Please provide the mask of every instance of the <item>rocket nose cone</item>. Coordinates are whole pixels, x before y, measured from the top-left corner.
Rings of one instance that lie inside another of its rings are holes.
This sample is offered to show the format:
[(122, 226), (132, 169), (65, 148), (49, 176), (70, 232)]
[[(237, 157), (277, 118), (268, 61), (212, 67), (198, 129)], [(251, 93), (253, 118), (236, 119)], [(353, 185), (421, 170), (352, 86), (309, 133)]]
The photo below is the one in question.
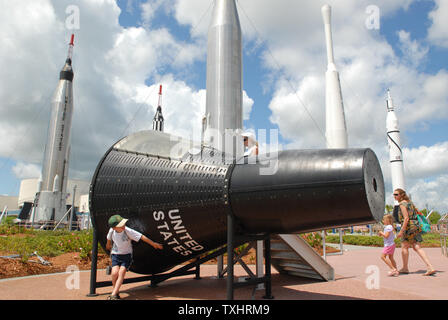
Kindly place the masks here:
[(73, 68), (72, 67), (70, 58), (68, 58), (60, 73), (60, 80), (67, 80), (72, 81), (74, 76)]
[(235, 26), (240, 27), (240, 24), (237, 10), (235, 0), (216, 0), (214, 9), (213, 13), (213, 17), (210, 26), (217, 25), (221, 25), (230, 24)]
[(325, 24), (330, 24), (331, 22), (331, 7), (327, 4), (326, 4), (321, 8), (323, 19)]

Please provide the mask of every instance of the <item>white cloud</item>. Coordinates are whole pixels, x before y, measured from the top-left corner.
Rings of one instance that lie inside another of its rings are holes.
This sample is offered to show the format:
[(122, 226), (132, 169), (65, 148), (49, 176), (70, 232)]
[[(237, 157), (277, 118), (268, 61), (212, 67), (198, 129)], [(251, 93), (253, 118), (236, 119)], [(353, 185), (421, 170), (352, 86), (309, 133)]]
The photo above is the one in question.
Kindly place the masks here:
[(448, 2), (444, 0), (434, 0), (436, 4), (434, 10), (429, 13), (429, 17), (432, 21), (432, 24), (428, 31), (428, 39), (433, 43), (442, 47), (448, 48)]
[(411, 40), (410, 33), (403, 30), (400, 30), (398, 33), (400, 44), (401, 42), (401, 49), (403, 53), (405, 59), (409, 61), (414, 68), (421, 64), (422, 60), (427, 56), (429, 49), (428, 47), (424, 47), (415, 40)]
[(426, 179), (436, 177), (441, 173), (448, 174), (448, 141), (443, 143), (439, 143), (432, 146), (421, 146), (417, 148), (411, 148), (413, 149), (405, 148), (403, 150), (403, 157), (405, 165), (405, 172), (406, 176), (412, 179)]
[[(73, 178), (90, 179), (93, 171), (104, 152), (125, 133), (129, 134), (133, 128), (151, 128), (153, 113), (147, 111), (141, 117), (142, 104), (156, 103), (148, 93), (152, 89), (144, 81), (158, 79), (161, 69), (167, 66), (188, 73), (189, 66), (196, 61), (205, 58), (203, 46), (200, 42), (194, 43), (184, 43), (174, 38), (166, 28), (155, 29), (148, 26), (124, 28), (119, 25), (118, 19), (121, 12), (114, 0), (97, 1), (81, 0), (76, 2), (81, 15), (79, 30), (75, 30), (75, 44), (73, 62), (74, 73), (74, 111), (71, 135), (72, 139), (69, 175)], [(42, 161), (49, 118), (51, 97), (56, 87), (59, 73), (65, 59), (69, 35), (73, 31), (65, 29), (66, 7), (73, 4), (71, 0), (57, 1), (43, 0), (15, 2), (0, 0), (2, 7), (0, 14), (0, 66), (1, 72), (0, 102), (0, 134), (8, 139), (0, 140), (0, 156), (38, 165)], [(200, 100), (205, 91), (190, 89), (186, 83), (171, 78), (166, 88), (172, 86), (171, 97), (177, 97), (170, 110), (168, 106), (171, 98), (166, 95), (167, 115), (173, 115), (167, 126), (180, 131), (189, 131), (196, 120), (200, 125)], [(143, 14), (149, 24), (151, 14), (148, 8)], [(188, 106), (195, 110), (188, 110)]]
[(150, 26), (152, 20), (156, 14), (157, 11), (162, 4), (164, 2), (161, 0), (151, 0), (153, 1), (148, 1), (140, 5), (142, 11), (141, 14), (142, 19), (145, 26)]
[(12, 170), (15, 175), (18, 179), (39, 178), (41, 173), (41, 167), (38, 166), (34, 164), (26, 163), (22, 162), (18, 162), (17, 164), (13, 166)]
[(246, 92), (246, 91), (243, 90), (243, 120), (249, 120), (253, 105), (254, 105), (254, 100), (249, 97)]
[(429, 181), (422, 179), (417, 180), (409, 189), (409, 193), (417, 207), (422, 209), (427, 207), (435, 210), (442, 214), (444, 213), (448, 213), (448, 204), (446, 198), (446, 192), (444, 191), (448, 189), (448, 174), (438, 175), (438, 177)]

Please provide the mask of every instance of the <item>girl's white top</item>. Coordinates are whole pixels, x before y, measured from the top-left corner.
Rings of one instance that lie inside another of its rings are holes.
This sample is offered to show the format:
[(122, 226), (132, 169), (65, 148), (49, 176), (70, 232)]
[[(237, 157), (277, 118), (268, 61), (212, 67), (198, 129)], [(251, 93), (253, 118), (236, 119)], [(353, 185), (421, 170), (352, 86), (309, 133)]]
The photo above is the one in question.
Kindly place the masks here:
[(389, 232), (389, 236), (386, 238), (384, 238), (384, 246), (386, 247), (394, 245), (394, 243), (395, 235), (393, 230), (394, 230), (392, 225), (386, 225), (384, 228), (383, 234), (384, 233)]
[(131, 240), (138, 242), (142, 235), (141, 233), (132, 229), (128, 227), (125, 227), (125, 230), (119, 233), (110, 228), (109, 233), (108, 231), (107, 239), (113, 241), (113, 246), (110, 254), (128, 254), (132, 253), (132, 245)]

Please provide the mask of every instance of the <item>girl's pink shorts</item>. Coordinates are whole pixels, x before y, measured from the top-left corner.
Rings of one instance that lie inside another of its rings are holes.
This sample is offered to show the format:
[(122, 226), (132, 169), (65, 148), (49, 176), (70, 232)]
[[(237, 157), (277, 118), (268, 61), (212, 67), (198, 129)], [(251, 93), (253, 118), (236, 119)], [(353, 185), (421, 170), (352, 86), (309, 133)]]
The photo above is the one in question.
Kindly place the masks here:
[(384, 247), (383, 251), (382, 252), (383, 254), (392, 255), (394, 254), (395, 246), (395, 244), (391, 246), (388, 246)]

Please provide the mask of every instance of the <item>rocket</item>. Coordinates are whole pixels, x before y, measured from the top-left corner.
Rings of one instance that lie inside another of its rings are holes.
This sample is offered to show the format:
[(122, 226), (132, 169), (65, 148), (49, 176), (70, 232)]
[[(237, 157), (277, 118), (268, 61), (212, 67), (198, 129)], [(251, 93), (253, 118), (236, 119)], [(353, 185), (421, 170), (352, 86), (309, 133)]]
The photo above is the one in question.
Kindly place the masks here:
[[(206, 113), (204, 119), (204, 143), (219, 150), (223, 150), (227, 141), (225, 137), (234, 139), (242, 129), (243, 124), (242, 107), (242, 34), (237, 10), (235, 0), (216, 0), (212, 18), (208, 31), (207, 58), (206, 91)], [(236, 145), (243, 146), (243, 141), (241, 137), (241, 143)], [(245, 149), (241, 147), (241, 155)]]
[[(392, 185), (394, 190), (398, 188), (405, 190), (405, 185), (403, 163), (403, 158), (400, 139), (400, 134), (397, 116), (396, 117), (395, 111), (395, 107), (389, 91), (388, 89), (387, 94), (387, 111), (388, 111), (386, 120), (387, 136), (388, 143), (389, 147), (389, 158), (391, 167)], [(396, 205), (399, 203), (395, 203)]]
[(159, 96), (158, 105), (155, 116), (154, 115), (153, 122), (153, 130), (158, 131), (164, 131), (164, 119), (162, 113), (161, 103), (162, 95), (162, 85), (160, 85), (159, 90)]
[(327, 56), (328, 64), (326, 74), (326, 139), (328, 148), (347, 148), (348, 144), (347, 133), (344, 110), (339, 74), (335, 66), (333, 48), (331, 26), (331, 7), (326, 3), (321, 9), (324, 22), (327, 52)]
[(74, 34), (71, 35), (67, 57), (64, 65), (59, 75), (59, 81), (51, 103), (52, 107), (42, 170), (42, 183), (40, 192), (38, 193), (37, 210), (35, 221), (59, 220), (64, 214), (66, 210), (66, 191), (68, 175), (70, 144), (70, 134), (72, 122), (73, 108), (73, 83), (74, 73), (72, 67), (72, 59), (74, 43)]

